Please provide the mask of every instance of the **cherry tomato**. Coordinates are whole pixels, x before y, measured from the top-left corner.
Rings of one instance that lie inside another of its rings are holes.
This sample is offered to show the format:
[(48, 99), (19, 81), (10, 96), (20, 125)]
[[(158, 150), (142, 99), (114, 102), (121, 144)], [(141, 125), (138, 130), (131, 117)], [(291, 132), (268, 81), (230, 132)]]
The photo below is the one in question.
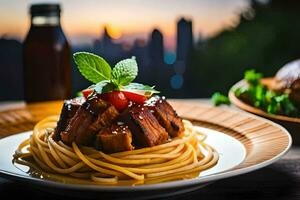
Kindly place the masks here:
[(148, 98), (144, 95), (139, 94), (127, 91), (122, 91), (128, 100), (132, 101), (139, 104), (143, 104), (147, 99)]
[(112, 91), (110, 92), (101, 94), (101, 98), (104, 100), (109, 102), (116, 107), (117, 110), (122, 111), (128, 107), (128, 100), (125, 96), (123, 92), (119, 91)]
[(92, 89), (86, 89), (82, 91), (83, 96), (86, 98), (95, 90)]

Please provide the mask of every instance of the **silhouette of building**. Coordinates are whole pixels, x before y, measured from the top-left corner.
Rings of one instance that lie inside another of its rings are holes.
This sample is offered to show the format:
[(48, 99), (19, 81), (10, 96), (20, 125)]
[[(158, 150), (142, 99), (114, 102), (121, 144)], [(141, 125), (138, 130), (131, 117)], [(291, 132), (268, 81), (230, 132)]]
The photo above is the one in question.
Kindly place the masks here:
[(193, 47), (193, 40), (192, 21), (190, 20), (186, 20), (185, 18), (181, 18), (177, 23), (177, 40), (176, 57), (178, 61), (186, 61), (189, 54), (192, 51)]
[(149, 43), (149, 53), (151, 65), (155, 66), (156, 65), (162, 65), (164, 62), (164, 52), (163, 37), (162, 33), (157, 29), (154, 29), (151, 34), (150, 40)]
[(108, 62), (112, 64), (119, 60), (126, 58), (128, 55), (126, 51), (123, 48), (122, 44), (117, 43), (114, 41), (113, 40), (109, 34), (106, 27), (104, 29), (103, 35), (101, 39), (96, 39), (94, 42), (94, 53), (99, 55), (105, 58)]
[(163, 72), (164, 62), (164, 53), (163, 36), (161, 32), (157, 29), (154, 29), (150, 35), (149, 41), (148, 44), (148, 54), (150, 62), (149, 69), (150, 70), (148, 76), (149, 76), (148, 81), (149, 83), (154, 84), (158, 84), (162, 85), (161, 81), (160, 74), (165, 73)]
[(164, 62), (164, 47), (163, 36), (161, 32), (157, 29), (154, 29), (151, 34), (148, 45), (149, 57), (150, 61), (150, 65), (149, 70), (148, 77), (151, 77), (149, 81), (148, 82), (153, 85), (159, 85), (159, 89), (163, 92), (167, 93), (170, 89), (170, 79), (174, 71), (172, 67), (168, 65)]
[(2, 84), (0, 84), (0, 92), (1, 90), (0, 100), (13, 100), (22, 99), (24, 95), (23, 92), (23, 80), (22, 57), (22, 43), (14, 39), (0, 38), (0, 79)]
[(171, 87), (174, 89), (179, 90), (183, 88), (184, 81), (184, 77), (189, 75), (187, 74), (184, 75), (188, 61), (190, 55), (193, 50), (193, 36), (192, 25), (192, 21), (184, 18), (181, 18), (177, 23), (177, 36), (176, 57), (176, 61), (173, 66), (175, 73), (172, 77), (171, 80)]
[(136, 39), (131, 49), (130, 50), (130, 56), (135, 56), (139, 67), (138, 77), (136, 79), (137, 82), (147, 82), (147, 74), (149, 74), (150, 68), (149, 70), (150, 63), (148, 47), (148, 45), (146, 41), (142, 39)]

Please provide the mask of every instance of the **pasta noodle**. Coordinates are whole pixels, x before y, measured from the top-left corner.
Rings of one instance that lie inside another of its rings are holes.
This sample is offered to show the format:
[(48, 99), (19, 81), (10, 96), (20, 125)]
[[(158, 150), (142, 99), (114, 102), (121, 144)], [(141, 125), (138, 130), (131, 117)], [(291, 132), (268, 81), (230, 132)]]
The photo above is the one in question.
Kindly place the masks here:
[(51, 116), (41, 121), (34, 127), (32, 135), (26, 140), (21, 143), (15, 153), (14, 158), (15, 162), (20, 164), (29, 166), (32, 170), (39, 170), (43, 175), (62, 182), (70, 181), (77, 183), (102, 184), (119, 184), (133, 182), (138, 184), (153, 183), (167, 181), (196, 176), (202, 171), (210, 168), (218, 162), (218, 154), (212, 147), (205, 143), (206, 135), (200, 132), (194, 127), (190, 121), (184, 120), (185, 132), (181, 138), (174, 138), (168, 142), (157, 146), (110, 154), (106, 154), (91, 147), (79, 146), (73, 142), (71, 146), (67, 146), (61, 141), (54, 141), (52, 138), (54, 129), (59, 116)]

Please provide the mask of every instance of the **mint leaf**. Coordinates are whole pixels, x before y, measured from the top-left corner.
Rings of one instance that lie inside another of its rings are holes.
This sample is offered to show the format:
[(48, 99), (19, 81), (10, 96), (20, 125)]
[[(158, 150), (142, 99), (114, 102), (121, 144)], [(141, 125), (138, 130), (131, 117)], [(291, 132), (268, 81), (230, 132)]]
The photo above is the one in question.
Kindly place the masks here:
[(103, 90), (103, 88), (109, 84), (111, 82), (108, 80), (104, 80), (102, 81), (101, 81), (98, 83), (92, 86), (94, 87), (92, 87), (97, 93), (101, 94)]
[(133, 81), (136, 77), (138, 72), (138, 68), (137, 63), (134, 56), (130, 59), (126, 59), (121, 61), (117, 63), (115, 67), (113, 68), (112, 73), (113, 82), (117, 85), (126, 85)]
[(111, 68), (109, 64), (102, 58), (94, 54), (86, 52), (78, 52), (73, 55), (76, 64), (80, 72), (85, 78), (94, 83), (97, 83), (104, 80), (111, 80), (112, 75), (111, 74)]
[(98, 93), (100, 94), (109, 92), (116, 89), (116, 87), (111, 81), (105, 80), (103, 81), (102, 81), (98, 83), (95, 85), (94, 86), (94, 90)]
[(131, 83), (127, 85), (122, 87), (122, 90), (137, 91), (142, 91), (147, 94), (161, 93), (153, 88), (155, 87), (153, 86), (145, 85), (138, 83)]

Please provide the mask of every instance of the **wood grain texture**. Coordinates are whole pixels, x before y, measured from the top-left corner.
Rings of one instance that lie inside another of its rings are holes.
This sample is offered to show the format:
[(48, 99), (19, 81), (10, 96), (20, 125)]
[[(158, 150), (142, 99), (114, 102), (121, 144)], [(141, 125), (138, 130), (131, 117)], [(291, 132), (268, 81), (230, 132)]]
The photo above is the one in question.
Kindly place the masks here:
[(17, 133), (27, 131), (32, 129), (37, 122), (46, 117), (50, 115), (55, 115), (60, 113), (60, 110), (62, 106), (62, 101), (53, 101), (49, 102), (37, 103), (29, 104), (23, 108), (16, 109), (0, 112), (0, 138), (3, 137), (11, 135)]
[(234, 169), (239, 169), (252, 166), (266, 161), (271, 159), (285, 150), (289, 144), (289, 138), (282, 127), (272, 122), (250, 114), (236, 111), (230, 109), (214, 107), (209, 105), (194, 104), (182, 102), (173, 101), (172, 104), (180, 116), (190, 120), (195, 124), (220, 131), (229, 135), (237, 139), (245, 145), (247, 154), (244, 162), (236, 167)]

